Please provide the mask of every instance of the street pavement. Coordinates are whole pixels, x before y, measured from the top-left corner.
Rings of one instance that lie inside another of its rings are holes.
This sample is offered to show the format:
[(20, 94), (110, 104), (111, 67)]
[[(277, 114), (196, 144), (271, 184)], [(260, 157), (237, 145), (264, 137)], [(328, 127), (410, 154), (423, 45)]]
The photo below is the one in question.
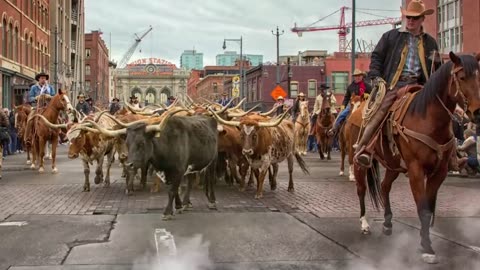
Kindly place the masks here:
[[(40, 174), (27, 168), (24, 154), (5, 157), (0, 184), (0, 270), (9, 269), (19, 270), (42, 269), (64, 270), (157, 269), (340, 269), (358, 270), (395, 269), (480, 269), (480, 206), (479, 202), (480, 178), (449, 177), (441, 188), (438, 197), (436, 221), (432, 231), (432, 242), (440, 261), (437, 265), (422, 264), (419, 252), (419, 225), (413, 200), (407, 180), (402, 176), (395, 182), (392, 191), (392, 204), (394, 216), (393, 236), (384, 236), (381, 231), (383, 213), (374, 210), (367, 198), (367, 214), (372, 233), (364, 236), (360, 230), (358, 199), (354, 182), (349, 182), (346, 176), (339, 176), (339, 154), (334, 154), (332, 161), (320, 161), (316, 154), (309, 154), (305, 159), (310, 169), (310, 175), (304, 175), (298, 167), (294, 171), (295, 193), (287, 193), (288, 175), (286, 165), (280, 165), (279, 185), (276, 191), (271, 191), (267, 182), (263, 198), (255, 201), (253, 189), (241, 192), (220, 182), (217, 187), (218, 210), (209, 210), (203, 190), (195, 189), (192, 195), (193, 210), (175, 215), (172, 221), (162, 221), (161, 217), (167, 198), (164, 186), (158, 194), (140, 190), (137, 180), (135, 193), (130, 196), (124, 194), (125, 185), (117, 162), (112, 167), (111, 186), (107, 188), (92, 182), (91, 192), (83, 192), (83, 170), (80, 160), (67, 160), (65, 146), (60, 146), (58, 161), (59, 174), (51, 174), (50, 161), (46, 160), (46, 173)], [(154, 232), (161, 227), (173, 234), (177, 256), (168, 256), (160, 244), (158, 256)], [(95, 176), (92, 167), (91, 180)]]

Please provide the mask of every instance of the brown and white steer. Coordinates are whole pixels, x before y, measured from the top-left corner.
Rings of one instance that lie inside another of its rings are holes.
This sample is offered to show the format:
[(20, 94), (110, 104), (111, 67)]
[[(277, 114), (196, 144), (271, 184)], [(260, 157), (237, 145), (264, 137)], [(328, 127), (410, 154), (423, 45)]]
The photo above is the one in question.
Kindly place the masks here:
[(288, 120), (283, 121), (289, 111), (285, 112), (280, 118), (274, 119), (270, 119), (260, 115), (248, 115), (240, 119), (240, 121), (228, 121), (221, 118), (212, 110), (213, 114), (219, 122), (225, 125), (235, 126), (240, 127), (242, 147), (242, 154), (245, 156), (257, 179), (257, 190), (255, 198), (263, 198), (263, 188), (264, 180), (270, 166), (275, 164), (274, 168), (279, 168), (276, 165), (286, 159), (288, 161), (289, 179), (288, 192), (294, 192), (294, 186), (292, 174), (294, 158), (296, 159), (301, 168), (304, 173), (308, 174), (308, 170), (304, 161), (294, 148), (294, 127), (292, 122)]

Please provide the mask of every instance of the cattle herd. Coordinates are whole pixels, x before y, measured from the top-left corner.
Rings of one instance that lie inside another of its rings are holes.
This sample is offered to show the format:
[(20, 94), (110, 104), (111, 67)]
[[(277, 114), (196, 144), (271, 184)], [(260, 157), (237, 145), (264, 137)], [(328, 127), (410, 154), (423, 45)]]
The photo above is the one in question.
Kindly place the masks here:
[[(245, 191), (247, 175), (250, 175), (248, 185), (257, 183), (255, 198), (262, 198), (265, 178), (268, 174), (271, 190), (277, 189), (276, 179), (280, 162), (287, 160), (289, 176), (288, 192), (295, 191), (292, 175), (295, 160), (304, 173), (308, 174), (308, 169), (295, 145), (295, 130), (293, 122), (287, 119), (288, 111), (277, 117), (270, 116), (276, 109), (264, 113), (254, 112), (255, 107), (245, 112), (241, 108), (244, 99), (233, 108), (230, 103), (224, 106), (209, 102), (199, 104), (188, 98), (183, 102), (178, 101), (169, 106), (150, 105), (142, 109), (131, 108), (128, 104), (114, 115), (102, 110), (87, 116), (76, 113), (76, 121), (66, 124), (60, 124), (40, 112), (35, 118), (37, 130), (39, 125), (47, 127), (56, 135), (63, 130), (70, 142), (68, 153), (70, 159), (78, 158), (82, 161), (85, 178), (83, 191), (90, 192), (90, 167), (96, 162), (96, 166), (94, 182), (108, 187), (110, 183), (110, 169), (117, 156), (123, 170), (122, 176), (126, 179), (126, 194), (132, 194), (134, 190), (133, 180), (140, 178), (141, 187), (146, 188), (147, 175), (157, 172), (153, 189), (157, 189), (161, 178), (168, 188), (168, 203), (164, 213), (164, 219), (172, 219), (174, 202), (176, 212), (192, 206), (189, 195), (195, 180), (199, 179), (204, 188), (211, 209), (217, 207), (214, 188), (218, 178), (225, 179), (228, 184), (238, 184), (241, 191)], [(43, 160), (44, 152), (33, 149), (32, 156), (38, 156), (37, 160)], [(186, 184), (186, 190), (180, 199), (179, 188), (181, 184)], [(64, 105), (63, 110), (69, 110), (70, 106)], [(26, 117), (19, 117), (26, 122)], [(108, 166), (103, 165), (105, 159)]]

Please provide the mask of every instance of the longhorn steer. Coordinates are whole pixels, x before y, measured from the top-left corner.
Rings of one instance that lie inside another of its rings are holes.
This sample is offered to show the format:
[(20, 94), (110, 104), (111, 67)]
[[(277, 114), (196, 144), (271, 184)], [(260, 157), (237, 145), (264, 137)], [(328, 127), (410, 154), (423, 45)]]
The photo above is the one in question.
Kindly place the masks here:
[(293, 159), (295, 157), (303, 172), (307, 174), (308, 170), (305, 163), (301, 157), (294, 149), (294, 127), (292, 122), (284, 119), (288, 111), (283, 114), (279, 119), (269, 119), (259, 115), (249, 115), (242, 118), (238, 121), (228, 121), (221, 118), (212, 110), (211, 111), (217, 119), (222, 124), (240, 127), (242, 147), (242, 151), (252, 168), (257, 179), (257, 192), (255, 198), (263, 198), (263, 185), (265, 177), (270, 165), (274, 165), (273, 177), (275, 178), (278, 170), (277, 164), (287, 159), (289, 172), (289, 182), (288, 191), (294, 191), (294, 187), (292, 175), (293, 171)]
[(126, 133), (126, 141), (128, 149), (127, 166), (132, 167), (140, 167), (144, 164), (151, 164), (158, 171), (164, 172), (169, 189), (168, 193), (169, 197), (168, 203), (164, 212), (164, 219), (171, 219), (173, 214), (173, 200), (175, 199), (176, 209), (182, 208), (182, 204), (178, 196), (178, 189), (185, 175), (200, 171), (207, 170), (206, 185), (206, 194), (211, 208), (215, 207), (214, 181), (215, 177), (215, 166), (217, 155), (217, 148), (218, 138), (217, 123), (214, 118), (203, 116), (172, 116), (179, 111), (167, 112), (165, 117), (159, 125), (147, 125), (143, 123), (137, 123), (121, 130), (110, 131), (97, 127), (102, 132), (112, 136), (118, 136)]

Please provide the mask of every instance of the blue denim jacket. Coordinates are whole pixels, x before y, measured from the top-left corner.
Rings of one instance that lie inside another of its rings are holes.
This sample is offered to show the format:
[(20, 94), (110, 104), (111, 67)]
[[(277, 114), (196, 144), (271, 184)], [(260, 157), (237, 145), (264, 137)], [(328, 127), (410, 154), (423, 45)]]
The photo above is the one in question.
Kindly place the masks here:
[(48, 84), (46, 86), (45, 92), (43, 93), (41, 93), (41, 86), (37, 83), (31, 87), (29, 94), (29, 99), (28, 99), (30, 103), (34, 103), (36, 102), (35, 98), (41, 94), (48, 94), (51, 96), (55, 95), (55, 92), (52, 86)]

